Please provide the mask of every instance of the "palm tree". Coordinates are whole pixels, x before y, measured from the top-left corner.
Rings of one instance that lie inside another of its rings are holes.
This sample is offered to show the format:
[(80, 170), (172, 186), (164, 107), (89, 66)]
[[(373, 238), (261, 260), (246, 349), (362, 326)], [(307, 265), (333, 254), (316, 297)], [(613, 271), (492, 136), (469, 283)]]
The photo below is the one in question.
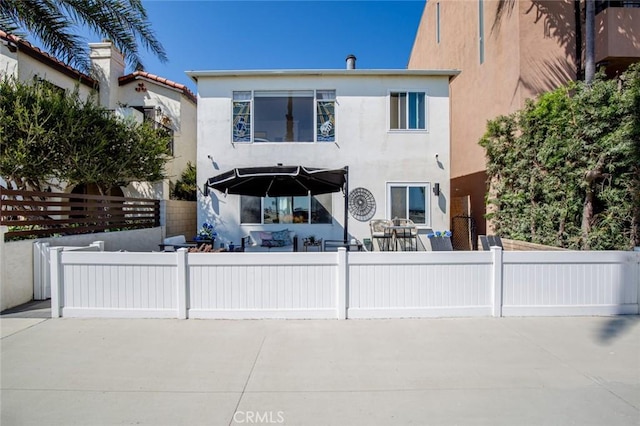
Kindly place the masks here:
[(141, 0), (0, 0), (0, 29), (24, 37), (23, 31), (40, 40), (46, 50), (70, 65), (86, 72), (90, 70), (86, 44), (82, 38), (74, 34), (74, 26), (85, 26), (101, 36), (111, 40), (124, 55), (130, 65), (137, 70), (143, 69), (139, 48), (139, 44), (156, 55), (163, 62), (168, 61), (163, 47), (154, 35)]

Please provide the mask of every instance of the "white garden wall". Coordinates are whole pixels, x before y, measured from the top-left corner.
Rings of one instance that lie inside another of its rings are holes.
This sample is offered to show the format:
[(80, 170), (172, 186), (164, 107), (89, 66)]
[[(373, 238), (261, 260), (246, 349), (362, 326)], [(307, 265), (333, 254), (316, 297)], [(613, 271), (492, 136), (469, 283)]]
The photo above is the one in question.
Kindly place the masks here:
[(336, 253), (188, 253), (183, 248), (175, 253), (88, 253), (63, 251), (59, 248), (52, 251), (52, 316), (79, 316), (210, 318), (367, 318), (536, 315), (595, 315), (638, 314), (638, 288), (640, 284), (640, 252), (538, 252), (504, 253), (498, 247), (486, 252), (347, 253), (343, 248)]

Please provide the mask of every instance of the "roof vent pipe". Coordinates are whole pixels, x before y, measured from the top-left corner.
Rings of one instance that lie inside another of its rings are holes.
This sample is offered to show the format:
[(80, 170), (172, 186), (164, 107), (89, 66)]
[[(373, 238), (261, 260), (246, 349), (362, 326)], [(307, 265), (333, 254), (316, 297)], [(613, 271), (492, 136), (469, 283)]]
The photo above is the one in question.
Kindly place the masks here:
[(346, 69), (348, 70), (352, 70), (356, 69), (356, 57), (352, 54), (351, 54), (347, 56), (346, 61)]

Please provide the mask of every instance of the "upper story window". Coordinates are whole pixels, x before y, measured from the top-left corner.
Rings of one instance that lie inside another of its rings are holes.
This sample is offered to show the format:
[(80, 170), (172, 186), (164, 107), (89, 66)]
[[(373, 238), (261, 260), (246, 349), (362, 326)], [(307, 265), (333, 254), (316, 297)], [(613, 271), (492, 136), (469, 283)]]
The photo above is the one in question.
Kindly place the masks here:
[(426, 128), (425, 93), (421, 92), (392, 92), (390, 95), (390, 129), (415, 129), (422, 130)]
[(289, 91), (238, 91), (233, 93), (233, 142), (314, 142), (335, 141), (335, 90), (291, 90)]

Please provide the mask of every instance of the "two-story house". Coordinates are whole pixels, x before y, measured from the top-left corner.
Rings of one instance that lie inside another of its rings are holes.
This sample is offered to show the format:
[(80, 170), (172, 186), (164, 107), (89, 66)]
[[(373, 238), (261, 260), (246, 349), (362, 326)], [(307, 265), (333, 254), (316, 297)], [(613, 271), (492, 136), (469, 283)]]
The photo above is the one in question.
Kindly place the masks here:
[[(186, 168), (187, 162), (195, 163), (196, 153), (196, 118), (197, 100), (195, 96), (186, 86), (146, 72), (137, 71), (129, 74), (125, 73), (125, 64), (123, 56), (110, 42), (90, 43), (91, 75), (80, 72), (24, 40), (0, 30), (0, 78), (11, 75), (21, 81), (30, 81), (34, 79), (45, 80), (65, 90), (73, 90), (77, 85), (81, 98), (86, 99), (93, 91), (97, 91), (99, 104), (121, 116), (133, 116), (140, 120), (146, 119), (152, 121), (156, 127), (164, 129), (172, 135), (171, 146), (172, 157), (166, 167), (167, 180), (152, 184), (145, 182), (135, 183), (123, 188), (114, 188), (113, 195), (141, 196), (162, 199), (169, 199), (169, 180), (176, 180)], [(85, 193), (95, 193), (96, 188), (82, 185), (75, 188), (66, 188), (64, 190)]]
[[(449, 80), (458, 73), (451, 70), (355, 70), (355, 57), (349, 56), (347, 69), (327, 70), (193, 71), (187, 73), (198, 85), (198, 113), (197, 160), (198, 182), (201, 187), (212, 177), (238, 167), (274, 166), (278, 165), (333, 169), (348, 167), (348, 193), (365, 194), (369, 214), (364, 217), (352, 209), (348, 216), (348, 238), (362, 240), (370, 237), (369, 218), (411, 218), (422, 233), (449, 228)], [(345, 226), (345, 197), (340, 192), (309, 196), (283, 197), (231, 195), (212, 190), (208, 195), (200, 194), (198, 223), (214, 223), (221, 242), (238, 244), (241, 238), (256, 230), (295, 230), (299, 239), (311, 235), (317, 238), (342, 240)]]

